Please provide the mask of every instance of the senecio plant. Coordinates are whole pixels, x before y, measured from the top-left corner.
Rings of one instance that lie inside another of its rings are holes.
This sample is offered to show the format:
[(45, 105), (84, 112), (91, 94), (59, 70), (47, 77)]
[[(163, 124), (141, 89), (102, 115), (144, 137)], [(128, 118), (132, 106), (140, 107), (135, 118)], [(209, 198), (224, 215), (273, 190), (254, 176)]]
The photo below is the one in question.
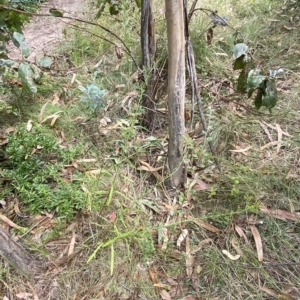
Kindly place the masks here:
[(82, 93), (82, 94), (79, 99), (89, 107), (95, 110), (99, 110), (104, 109), (107, 103), (103, 100), (104, 93), (105, 95), (105, 90), (101, 90), (98, 86), (94, 84), (90, 84), (85, 87), (83, 85), (79, 85), (78, 87)]

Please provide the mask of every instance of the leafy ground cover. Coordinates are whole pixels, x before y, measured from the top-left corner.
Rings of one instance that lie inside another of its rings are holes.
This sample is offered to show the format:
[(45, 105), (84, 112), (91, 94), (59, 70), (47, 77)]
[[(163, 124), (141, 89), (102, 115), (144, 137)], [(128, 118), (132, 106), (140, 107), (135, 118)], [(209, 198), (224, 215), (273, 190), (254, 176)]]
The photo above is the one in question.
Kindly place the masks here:
[[(167, 145), (166, 93), (164, 71), (159, 82), (160, 97), (157, 128), (150, 132), (143, 129), (139, 122), (143, 109), (140, 104), (144, 88), (136, 75), (136, 67), (122, 49), (108, 42), (113, 38), (97, 28), (77, 23), (65, 29), (67, 40), (52, 52), (51, 72), (45, 72), (35, 97), (23, 92), (12, 76), (5, 90), (10, 101), (1, 103), (1, 161), (0, 214), (12, 221), (1, 218), (2, 225), (19, 239), (31, 253), (42, 258), (46, 265), (45, 271), (28, 281), (2, 260), (0, 277), (1, 297), (13, 299), (150, 299), (299, 299), (299, 248), (300, 244), (299, 225), (299, 98), (299, 6), (292, 1), (201, 1), (201, 7), (219, 11), (219, 15), (227, 15), (230, 26), (239, 30), (243, 35), (257, 66), (267, 75), (270, 70), (284, 70), (276, 80), (278, 97), (276, 106), (270, 111), (263, 106), (258, 112), (252, 99), (236, 91), (240, 70), (233, 70), (233, 31), (227, 26), (219, 26), (213, 29), (213, 36), (207, 34), (211, 18), (202, 11), (197, 11), (190, 22), (191, 39), (194, 44), (199, 82), (211, 139), (216, 149), (221, 171), (216, 168), (197, 114), (191, 119), (191, 93), (187, 84), (186, 148), (187, 180), (185, 188), (180, 191), (172, 191), (165, 185)], [(120, 35), (138, 62), (140, 54), (138, 9), (125, 0), (118, 15), (113, 17), (104, 11), (99, 21)], [(164, 61), (166, 53), (166, 39), (163, 6), (159, 1), (154, 5), (158, 39), (158, 56)]]

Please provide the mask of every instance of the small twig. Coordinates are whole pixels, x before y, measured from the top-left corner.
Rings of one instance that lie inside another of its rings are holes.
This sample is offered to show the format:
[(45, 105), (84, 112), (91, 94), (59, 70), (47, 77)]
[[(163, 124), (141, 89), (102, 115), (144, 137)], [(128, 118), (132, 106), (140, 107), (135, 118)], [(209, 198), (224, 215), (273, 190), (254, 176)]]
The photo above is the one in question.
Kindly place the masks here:
[(195, 12), (195, 8), (197, 4), (198, 0), (194, 0), (194, 1), (190, 9), (187, 17), (188, 23), (189, 23), (191, 19), (194, 12)]
[(25, 236), (35, 228), (46, 219), (49, 217), (46, 216), (43, 218), (35, 224), (27, 231), (22, 235), (19, 237), (18, 238), (19, 241), (21, 239)]

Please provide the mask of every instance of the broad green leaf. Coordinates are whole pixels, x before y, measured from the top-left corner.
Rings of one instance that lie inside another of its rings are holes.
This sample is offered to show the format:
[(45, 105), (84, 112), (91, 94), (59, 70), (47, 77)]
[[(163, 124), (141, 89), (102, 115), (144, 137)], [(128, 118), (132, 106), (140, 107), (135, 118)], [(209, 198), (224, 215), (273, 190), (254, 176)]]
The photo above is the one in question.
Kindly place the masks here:
[(237, 91), (242, 92), (240, 93), (245, 93), (247, 89), (247, 73), (244, 68), (241, 72), (237, 82)]
[(248, 75), (247, 82), (247, 91), (251, 89), (255, 89), (259, 87), (263, 81), (265, 81), (267, 77), (263, 75), (260, 74), (261, 69), (251, 69)]
[(247, 45), (243, 43), (239, 43), (234, 46), (233, 54), (235, 59), (236, 59), (242, 56), (243, 55), (247, 55), (249, 49)]
[(266, 83), (265, 95), (264, 96), (262, 102), (262, 106), (264, 106), (270, 109), (274, 107), (276, 105), (277, 99), (277, 91), (275, 85), (275, 80), (273, 79), (269, 79)]
[(21, 62), (19, 66), (18, 71), (19, 76), (22, 82), (23, 86), (28, 92), (35, 93), (37, 92), (37, 88), (34, 82), (34, 76), (35, 76), (32, 68), (31, 65), (25, 62)]
[(14, 66), (15, 61), (8, 59), (0, 59), (0, 66), (4, 66), (11, 67), (13, 64)]
[(50, 14), (54, 16), (55, 17), (63, 17), (63, 12), (54, 8), (50, 8), (49, 10)]
[(249, 88), (251, 89), (247, 89), (247, 94), (248, 98), (251, 98), (252, 95), (255, 90), (255, 88)]
[(42, 57), (37, 60), (37, 63), (41, 66), (47, 68), (48, 68), (52, 65), (53, 61), (51, 57), (45, 56), (46, 57)]
[(26, 41), (25, 41), (20, 44), (21, 52), (24, 57), (28, 57), (30, 53), (30, 50), (27, 45)]
[(19, 48), (21, 45), (21, 43), (25, 42), (25, 36), (22, 34), (18, 32), (14, 32), (12, 37), (12, 41), (15, 46)]
[(258, 89), (258, 90), (254, 103), (256, 108), (259, 109), (260, 109), (260, 108), (262, 105), (262, 99), (263, 93), (261, 89)]
[(244, 58), (245, 58), (245, 55), (243, 55), (241, 56), (234, 61), (234, 64), (233, 69), (236, 70), (244, 69), (244, 68), (246, 65), (247, 64)]
[(24, 35), (18, 32), (14, 32), (12, 38), (13, 44), (17, 47), (21, 49), (21, 52), (24, 57), (28, 57), (30, 53), (30, 49), (28, 48), (27, 43), (25, 39)]

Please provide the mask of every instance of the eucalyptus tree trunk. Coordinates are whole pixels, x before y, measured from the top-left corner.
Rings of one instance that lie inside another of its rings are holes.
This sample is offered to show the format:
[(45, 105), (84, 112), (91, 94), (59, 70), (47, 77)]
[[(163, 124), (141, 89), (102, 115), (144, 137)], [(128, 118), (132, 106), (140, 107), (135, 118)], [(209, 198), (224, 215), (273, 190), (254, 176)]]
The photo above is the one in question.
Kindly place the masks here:
[(165, 0), (167, 27), (168, 49), (168, 101), (169, 123), (169, 137), (168, 160), (171, 182), (174, 187), (177, 187), (183, 183), (183, 143), (185, 130), (184, 113), (185, 85), (185, 47), (184, 24), (184, 19), (183, 0)]

